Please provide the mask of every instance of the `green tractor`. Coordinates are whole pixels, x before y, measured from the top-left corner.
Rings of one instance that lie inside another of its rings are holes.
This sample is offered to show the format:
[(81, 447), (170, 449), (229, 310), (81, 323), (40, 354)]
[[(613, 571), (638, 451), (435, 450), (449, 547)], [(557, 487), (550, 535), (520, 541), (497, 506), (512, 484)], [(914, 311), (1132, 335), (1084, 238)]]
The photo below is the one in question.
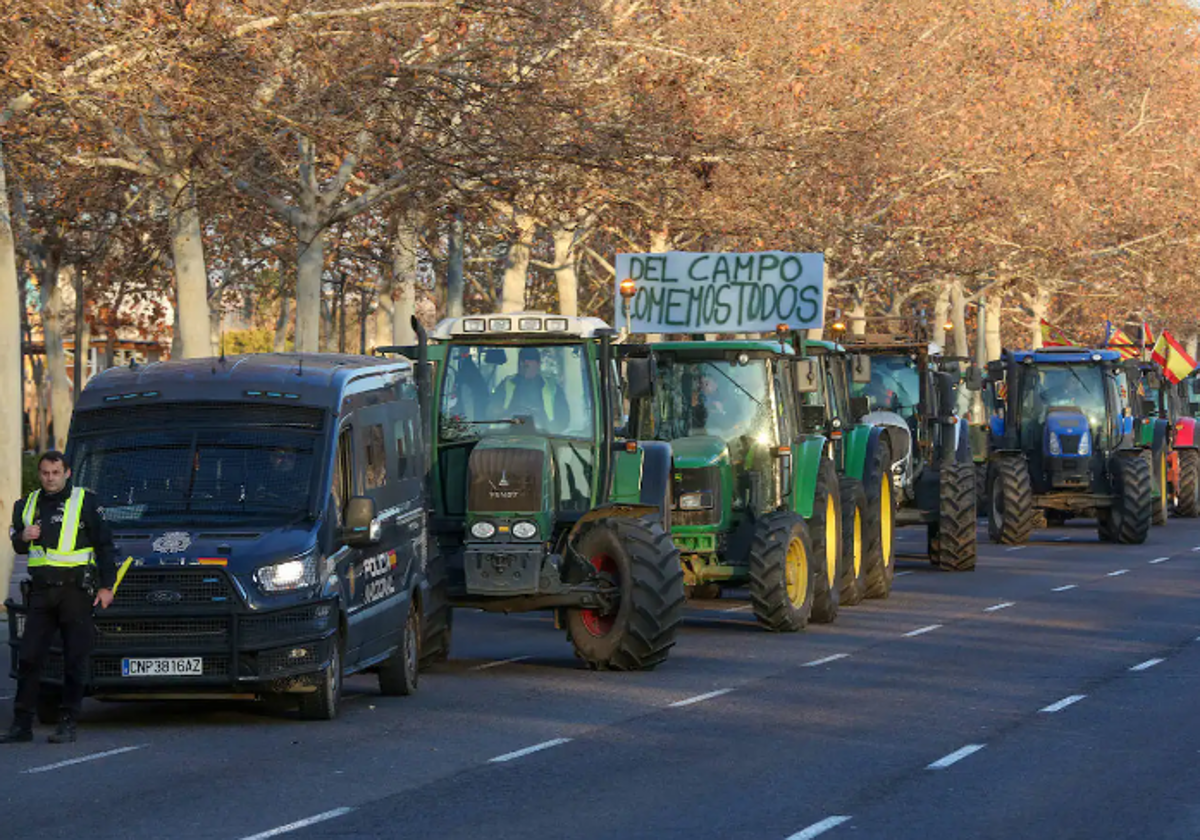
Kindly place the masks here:
[(889, 465), (898, 501), (897, 524), (926, 527), (929, 562), (946, 571), (974, 571), (977, 557), (977, 479), (972, 437), (965, 410), (969, 391), (979, 391), (981, 384), (977, 369), (968, 367), (964, 375), (959, 372), (959, 360), (943, 356), (923, 333), (922, 324), (909, 323), (904, 334), (868, 334), (845, 336), (843, 342), (855, 360), (869, 359), (869, 375), (858, 377), (853, 387), (854, 397), (861, 401), (855, 420), (888, 429), (894, 463)]
[[(592, 669), (645, 670), (665, 661), (682, 620), (685, 600), (679, 553), (670, 539), (670, 447), (666, 443), (618, 439), (615, 431), (621, 396), (612, 349), (613, 330), (601, 320), (524, 312), (445, 319), (432, 331), (427, 352), (433, 375), (431, 527), (439, 549), (431, 575), (441, 617), (427, 635), (426, 659), (445, 656), (450, 633), (450, 607), (502, 612), (553, 610), (579, 657)], [(629, 394), (647, 399), (655, 390), (650, 359), (627, 364)]]
[(1157, 364), (1151, 361), (1125, 361), (1125, 365), (1129, 378), (1134, 384), (1130, 394), (1130, 409), (1136, 418), (1134, 436), (1137, 447), (1149, 453), (1152, 465), (1154, 498), (1152, 520), (1153, 525), (1166, 525), (1170, 511), (1173, 485), (1171, 468), (1178, 465), (1179, 456), (1175, 450), (1179, 436), (1175, 434), (1178, 418), (1177, 405), (1171, 398), (1171, 389)]
[(624, 347), (626, 362), (652, 352), (659, 385), (652, 400), (631, 400), (631, 425), (639, 436), (669, 442), (673, 455), (672, 536), (681, 553), (685, 580), (693, 597), (717, 597), (724, 588), (747, 587), (758, 623), (771, 631), (798, 631), (810, 621), (833, 622), (841, 605), (889, 595), (893, 573), (891, 539), (892, 515), (886, 439), (882, 430), (851, 425), (846, 374), (840, 347), (824, 342), (804, 342), (795, 334), (790, 346), (786, 340), (678, 341)]

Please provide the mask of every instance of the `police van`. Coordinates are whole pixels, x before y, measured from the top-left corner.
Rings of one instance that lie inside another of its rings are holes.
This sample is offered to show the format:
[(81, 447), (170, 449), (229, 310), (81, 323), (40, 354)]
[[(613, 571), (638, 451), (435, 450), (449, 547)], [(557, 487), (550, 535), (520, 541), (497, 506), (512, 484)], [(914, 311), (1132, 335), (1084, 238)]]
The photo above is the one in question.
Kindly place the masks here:
[[(74, 411), (67, 454), (75, 484), (94, 494), (114, 532), (118, 565), (125, 564), (110, 609), (96, 612), (96, 644), (91, 660), (89, 693), (100, 698), (254, 696), (279, 704), (296, 702), (304, 719), (334, 719), (344, 679), (349, 673), (375, 671), (384, 695), (408, 695), (417, 688), (419, 663), (439, 651), (421, 651), (423, 629), (433, 609), (427, 577), (426, 474), (418, 367), (405, 360), (322, 354), (263, 354), (214, 359), (175, 361), (107, 370), (88, 382)], [(60, 656), (47, 667), (40, 713), (54, 716), (62, 670)], [(24, 609), (10, 605), (10, 635), (14, 665)]]

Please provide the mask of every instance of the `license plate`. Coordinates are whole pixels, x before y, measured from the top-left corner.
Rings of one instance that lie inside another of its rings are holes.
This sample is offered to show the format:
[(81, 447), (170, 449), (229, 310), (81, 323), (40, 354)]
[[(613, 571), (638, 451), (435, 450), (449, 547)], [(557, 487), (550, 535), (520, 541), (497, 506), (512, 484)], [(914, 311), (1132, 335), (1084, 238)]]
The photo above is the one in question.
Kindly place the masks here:
[(122, 663), (122, 676), (127, 677), (199, 676), (203, 674), (202, 657), (180, 657), (176, 658), (123, 658)]

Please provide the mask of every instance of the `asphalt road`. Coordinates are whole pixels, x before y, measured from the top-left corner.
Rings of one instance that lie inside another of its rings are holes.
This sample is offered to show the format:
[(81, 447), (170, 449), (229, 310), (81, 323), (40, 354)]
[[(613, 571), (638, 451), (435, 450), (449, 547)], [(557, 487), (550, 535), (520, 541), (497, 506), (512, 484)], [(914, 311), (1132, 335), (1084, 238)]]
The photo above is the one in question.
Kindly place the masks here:
[[(353, 677), (341, 719), (323, 725), (273, 716), (250, 704), (88, 703), (79, 744), (60, 748), (43, 742), (0, 748), (0, 836), (51, 838), (437, 837), (442, 838), (847, 838), (1200, 838), (1200, 731), (1195, 712), (1200, 691), (1200, 523), (1174, 520), (1139, 547), (1101, 545), (1089, 523), (1041, 532), (1029, 546), (1016, 550), (982, 543), (979, 571), (956, 575), (934, 572), (921, 558), (902, 559), (893, 597), (844, 610), (837, 623), (790, 636), (760, 632), (738, 598), (695, 604), (670, 661), (651, 674), (609, 674), (584, 671), (546, 616), (457, 615), (452, 660), (422, 675), (421, 691), (412, 698), (381, 698), (371, 677)], [(901, 551), (924, 548), (923, 531), (899, 531)]]

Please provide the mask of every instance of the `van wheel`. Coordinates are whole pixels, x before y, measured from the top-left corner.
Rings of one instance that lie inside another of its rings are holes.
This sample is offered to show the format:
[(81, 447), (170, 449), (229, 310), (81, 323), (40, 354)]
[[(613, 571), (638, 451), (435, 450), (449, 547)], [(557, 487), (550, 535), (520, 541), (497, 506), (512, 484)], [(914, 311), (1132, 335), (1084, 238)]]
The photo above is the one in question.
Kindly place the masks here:
[(332, 720), (336, 718), (339, 710), (342, 687), (343, 669), (341, 646), (341, 635), (334, 637), (329, 663), (321, 673), (317, 689), (314, 693), (299, 695), (299, 713), (301, 718), (307, 720)]
[(426, 614), (429, 620), (422, 622), (422, 639), (419, 647), (420, 669), (424, 670), (437, 663), (445, 661), (449, 658), (453, 626), (453, 610), (449, 603), (448, 586), (448, 575), (445, 559), (439, 555), (429, 563), (429, 590)]
[(378, 672), (380, 691), (385, 696), (407, 696), (416, 692), (418, 686), (420, 657), (419, 653), (422, 628), (420, 607), (416, 599), (410, 597), (409, 606), (402, 630), (398, 647), (390, 657), (381, 664)]

